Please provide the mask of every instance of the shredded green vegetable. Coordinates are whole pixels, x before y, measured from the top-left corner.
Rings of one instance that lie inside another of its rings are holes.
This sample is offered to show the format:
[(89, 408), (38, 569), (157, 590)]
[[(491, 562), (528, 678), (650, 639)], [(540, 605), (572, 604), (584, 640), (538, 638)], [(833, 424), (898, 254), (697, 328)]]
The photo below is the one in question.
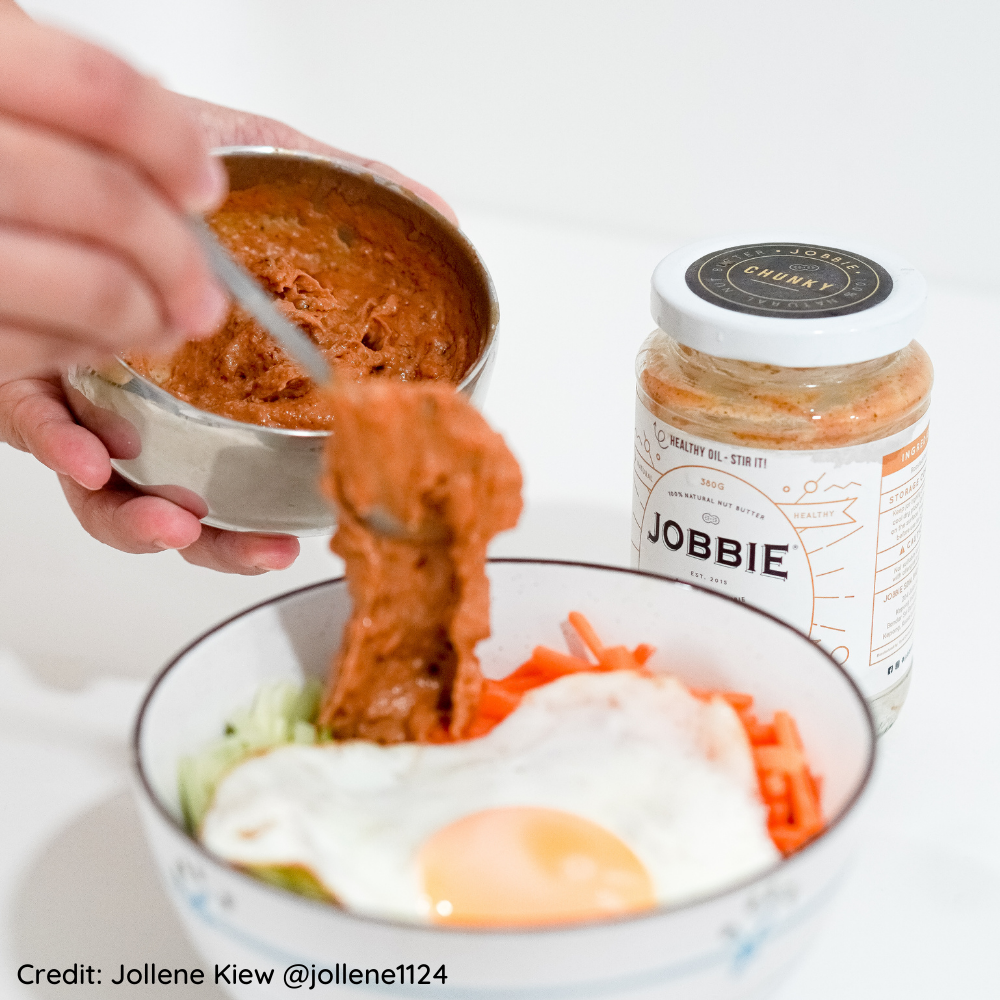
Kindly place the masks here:
[(287, 680), (264, 685), (257, 692), (250, 706), (236, 711), (226, 723), (223, 734), (199, 753), (181, 758), (178, 767), (179, 799), (185, 823), (190, 834), (196, 833), (211, 804), (217, 785), (227, 772), (249, 757), (269, 749), (289, 743), (312, 744), (328, 739), (329, 735), (315, 726), (321, 694), (321, 686), (318, 681), (310, 680), (303, 686)]
[(309, 898), (326, 902), (335, 902), (334, 897), (307, 867), (291, 865), (246, 865), (244, 869), (256, 877), (277, 887)]

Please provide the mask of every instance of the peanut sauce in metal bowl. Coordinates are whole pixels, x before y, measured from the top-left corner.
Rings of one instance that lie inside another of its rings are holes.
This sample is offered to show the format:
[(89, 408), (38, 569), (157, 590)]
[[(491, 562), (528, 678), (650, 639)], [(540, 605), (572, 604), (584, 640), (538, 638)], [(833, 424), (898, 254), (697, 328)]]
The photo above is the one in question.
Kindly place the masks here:
[[(234, 191), (208, 221), (224, 246), (274, 296), (280, 310), (313, 339), (341, 379), (353, 381), (369, 377), (460, 382), (479, 353), (481, 337), (474, 306), (474, 294), (427, 230), (347, 185), (317, 192), (314, 184), (307, 180), (262, 183)], [(199, 408), (245, 422), (282, 428), (328, 429), (333, 416), (321, 393), (251, 316), (235, 305), (223, 329), (209, 340), (189, 342), (167, 358), (129, 356), (131, 367), (175, 396)]]

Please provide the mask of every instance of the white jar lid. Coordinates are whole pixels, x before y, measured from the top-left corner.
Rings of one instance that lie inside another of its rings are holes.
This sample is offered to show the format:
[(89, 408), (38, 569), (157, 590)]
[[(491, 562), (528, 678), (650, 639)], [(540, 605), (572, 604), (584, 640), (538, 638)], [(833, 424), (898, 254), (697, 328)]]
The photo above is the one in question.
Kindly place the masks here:
[(927, 287), (920, 273), (891, 251), (843, 237), (804, 241), (802, 233), (734, 234), (693, 243), (667, 256), (653, 271), (651, 304), (653, 317), (659, 327), (682, 344), (714, 356), (793, 367), (819, 367), (854, 363), (888, 355), (908, 345), (922, 322)]

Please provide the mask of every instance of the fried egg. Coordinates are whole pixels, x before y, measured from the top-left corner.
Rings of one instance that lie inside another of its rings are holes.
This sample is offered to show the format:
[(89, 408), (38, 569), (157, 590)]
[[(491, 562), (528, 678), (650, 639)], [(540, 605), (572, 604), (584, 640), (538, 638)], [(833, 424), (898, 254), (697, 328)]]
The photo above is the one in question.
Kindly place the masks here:
[(624, 671), (572, 674), (527, 693), (517, 709), (485, 736), (456, 743), (379, 745), (359, 740), (310, 746), (287, 745), (238, 765), (220, 783), (199, 835), (208, 849), (238, 866), (304, 866), (348, 909), (372, 916), (468, 925), (524, 925), (603, 917), (684, 902), (723, 888), (766, 869), (781, 857), (769, 837), (750, 746), (736, 712), (722, 699), (698, 700), (675, 678)]

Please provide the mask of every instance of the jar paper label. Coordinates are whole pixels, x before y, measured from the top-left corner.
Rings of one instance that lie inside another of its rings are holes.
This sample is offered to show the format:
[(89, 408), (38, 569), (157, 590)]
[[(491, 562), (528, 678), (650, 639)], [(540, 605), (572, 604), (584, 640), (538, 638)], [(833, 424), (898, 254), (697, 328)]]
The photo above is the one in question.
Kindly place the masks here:
[(724, 444), (677, 430), (656, 417), (637, 399), (634, 468), (632, 566), (704, 586), (767, 611), (801, 630), (843, 664), (870, 700), (897, 683), (911, 666), (916, 581), (928, 433), (928, 417), (890, 438), (836, 450), (763, 450)]

